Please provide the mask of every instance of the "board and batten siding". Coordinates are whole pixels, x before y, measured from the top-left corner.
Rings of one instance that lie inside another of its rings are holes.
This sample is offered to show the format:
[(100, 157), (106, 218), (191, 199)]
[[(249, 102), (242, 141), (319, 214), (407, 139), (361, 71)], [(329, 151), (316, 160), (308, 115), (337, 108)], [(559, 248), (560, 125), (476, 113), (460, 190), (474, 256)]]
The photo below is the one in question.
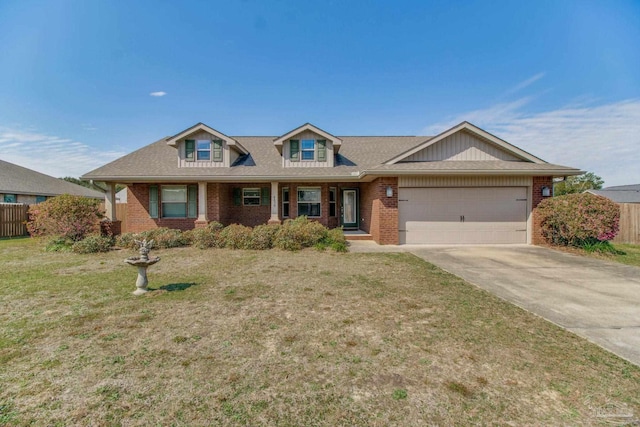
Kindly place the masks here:
[(189, 168), (196, 167), (194, 168), (204, 167), (208, 168), (215, 167), (229, 167), (231, 163), (230, 161), (231, 157), (230, 149), (225, 140), (223, 140), (222, 148), (223, 152), (223, 162), (207, 161), (186, 161), (185, 156), (185, 140), (209, 140), (220, 139), (204, 131), (200, 131), (178, 141), (179, 159), (179, 167), (184, 168)]
[(494, 145), (480, 139), (466, 132), (458, 132), (446, 138), (411, 155), (402, 161), (440, 161), (451, 160), (464, 161), (487, 160), (494, 160), (513, 161), (522, 160)]
[[(322, 162), (316, 161), (306, 161), (300, 160), (291, 162), (290, 157), (290, 151), (289, 140), (286, 140), (283, 144), (282, 153), (283, 163), (283, 167), (334, 167), (334, 156), (333, 145), (331, 141), (311, 131), (305, 131), (290, 138), (291, 139), (302, 141), (303, 139), (326, 140), (326, 161)], [(301, 151), (301, 144), (300, 146), (300, 153)]]
[(399, 176), (398, 187), (415, 187), (413, 188), (428, 187), (508, 187), (515, 186), (530, 187), (532, 184), (532, 177), (504, 176), (472, 177), (448, 177), (426, 176)]

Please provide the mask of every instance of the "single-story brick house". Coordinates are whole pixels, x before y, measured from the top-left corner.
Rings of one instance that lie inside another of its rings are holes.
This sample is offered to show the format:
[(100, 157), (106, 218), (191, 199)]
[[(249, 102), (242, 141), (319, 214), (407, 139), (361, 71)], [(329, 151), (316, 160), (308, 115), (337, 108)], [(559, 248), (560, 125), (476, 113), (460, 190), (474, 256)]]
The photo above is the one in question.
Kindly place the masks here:
[(238, 223), (250, 226), (278, 222), (304, 214), (326, 226), (365, 231), (379, 244), (536, 243), (540, 238), (535, 219), (535, 208), (542, 198), (550, 195), (553, 178), (581, 174), (579, 169), (550, 164), (467, 122), (464, 122), (436, 136), (336, 136), (307, 123), (278, 137), (260, 136), (228, 136), (201, 122), (171, 137), (166, 137), (84, 175), (84, 179), (105, 182), (109, 189), (106, 198), (107, 216), (118, 224), (115, 214), (115, 183), (128, 186), (127, 230), (135, 232), (158, 227), (167, 227), (185, 230), (204, 226), (214, 220), (225, 224)]
[(0, 160), (0, 203), (36, 204), (44, 201), (49, 198), (65, 194), (87, 197), (97, 199), (104, 199), (104, 193), (35, 171), (6, 161)]

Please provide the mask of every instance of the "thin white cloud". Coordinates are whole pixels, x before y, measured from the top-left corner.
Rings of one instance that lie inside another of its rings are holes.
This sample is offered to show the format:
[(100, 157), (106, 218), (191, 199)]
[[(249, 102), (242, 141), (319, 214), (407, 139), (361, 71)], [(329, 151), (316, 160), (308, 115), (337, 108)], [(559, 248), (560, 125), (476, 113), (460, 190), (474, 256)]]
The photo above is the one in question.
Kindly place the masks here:
[(545, 75), (547, 73), (541, 72), (521, 82), (508, 90), (507, 90), (506, 94), (513, 94), (531, 85), (545, 76)]
[(466, 120), (527, 151), (552, 163), (570, 166), (593, 172), (605, 179), (605, 186), (640, 183), (640, 110), (640, 98), (599, 105), (572, 105), (549, 111), (530, 113), (524, 110), (531, 98), (523, 98), (519, 100), (465, 113), (439, 124), (424, 129), (425, 133), (435, 135), (465, 120)]
[(25, 130), (13, 128), (0, 128), (0, 159), (55, 177), (63, 177), (67, 176), (78, 177), (127, 153), (122, 152), (98, 149), (81, 142), (37, 132), (32, 130)]
[(167, 93), (163, 91), (158, 91), (156, 92), (152, 92), (148, 95), (155, 97), (162, 97), (166, 95), (167, 95)]

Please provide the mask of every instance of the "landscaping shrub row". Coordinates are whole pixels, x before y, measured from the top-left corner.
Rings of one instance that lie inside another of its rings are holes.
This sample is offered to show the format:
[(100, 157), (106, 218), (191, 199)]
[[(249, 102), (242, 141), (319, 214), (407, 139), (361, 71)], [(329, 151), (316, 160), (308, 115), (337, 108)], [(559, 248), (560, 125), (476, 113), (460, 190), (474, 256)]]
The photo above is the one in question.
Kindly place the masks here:
[(166, 228), (160, 228), (137, 233), (125, 233), (115, 238), (95, 235), (89, 235), (84, 239), (74, 243), (62, 238), (56, 238), (47, 246), (48, 250), (64, 250), (69, 248), (78, 253), (85, 253), (106, 252), (114, 243), (116, 247), (135, 249), (137, 246), (134, 240), (153, 240), (155, 248), (171, 248), (191, 245), (201, 249), (212, 248), (244, 249), (251, 250), (264, 250), (274, 248), (292, 251), (313, 247), (322, 250), (329, 248), (338, 252), (347, 252), (347, 245), (342, 228), (328, 229), (318, 222), (309, 220), (305, 215), (292, 220), (287, 220), (281, 225), (259, 225), (253, 228), (237, 224), (233, 224), (225, 227), (218, 222), (210, 222), (206, 228), (195, 229), (184, 232), (179, 230)]

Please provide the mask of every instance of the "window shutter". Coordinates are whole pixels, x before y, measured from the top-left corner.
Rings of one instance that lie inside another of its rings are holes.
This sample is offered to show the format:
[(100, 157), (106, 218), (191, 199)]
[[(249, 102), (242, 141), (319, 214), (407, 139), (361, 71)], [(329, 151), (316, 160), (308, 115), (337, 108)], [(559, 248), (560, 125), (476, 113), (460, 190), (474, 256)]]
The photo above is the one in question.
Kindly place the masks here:
[(198, 188), (196, 185), (188, 185), (188, 190), (187, 199), (188, 207), (187, 218), (197, 218), (197, 210)]
[(158, 186), (156, 185), (151, 185), (149, 188), (149, 213), (151, 218), (158, 218)]
[(222, 140), (213, 140), (212, 143), (212, 160), (216, 162), (221, 162), (223, 161)]
[(323, 162), (327, 160), (326, 157), (326, 140), (317, 140), (317, 158), (319, 162)]
[(185, 159), (190, 162), (195, 161), (195, 140), (185, 140)]
[(291, 140), (289, 141), (290, 147), (290, 161), (295, 161), (295, 162), (299, 161), (299, 140)]
[(262, 187), (264, 188), (261, 188), (261, 205), (266, 206), (264, 205), (269, 206), (270, 204), (270, 188), (266, 187)]
[(242, 192), (241, 188), (233, 188), (233, 204), (236, 206), (240, 206), (242, 203)]

